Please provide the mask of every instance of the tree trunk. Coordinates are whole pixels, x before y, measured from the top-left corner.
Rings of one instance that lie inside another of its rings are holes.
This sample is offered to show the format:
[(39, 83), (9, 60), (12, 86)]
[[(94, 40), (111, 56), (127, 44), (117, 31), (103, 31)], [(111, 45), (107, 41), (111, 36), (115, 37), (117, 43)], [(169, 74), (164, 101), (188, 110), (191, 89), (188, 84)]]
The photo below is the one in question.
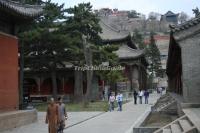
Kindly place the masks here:
[(117, 94), (116, 83), (112, 82), (111, 81), (110, 86), (111, 91), (115, 93), (116, 94)]
[(75, 70), (75, 84), (74, 97), (74, 101), (77, 102), (81, 102), (83, 99), (83, 72), (81, 71)]
[[(82, 38), (83, 40), (83, 45), (84, 55), (86, 63), (87, 66), (91, 68), (92, 66), (92, 52), (89, 45), (86, 40), (86, 38), (83, 34)], [(90, 98), (90, 93), (92, 86), (93, 70), (86, 70), (87, 80), (87, 87), (86, 94), (84, 96), (84, 106), (87, 106), (89, 102)]]
[(57, 97), (57, 86), (56, 73), (55, 69), (52, 69), (51, 73), (52, 85), (53, 93), (53, 97), (56, 101)]
[(86, 72), (87, 78), (87, 88), (85, 96), (85, 104), (89, 104), (88, 103), (91, 99), (90, 94), (91, 96), (92, 83), (93, 73), (94, 72), (89, 70)]

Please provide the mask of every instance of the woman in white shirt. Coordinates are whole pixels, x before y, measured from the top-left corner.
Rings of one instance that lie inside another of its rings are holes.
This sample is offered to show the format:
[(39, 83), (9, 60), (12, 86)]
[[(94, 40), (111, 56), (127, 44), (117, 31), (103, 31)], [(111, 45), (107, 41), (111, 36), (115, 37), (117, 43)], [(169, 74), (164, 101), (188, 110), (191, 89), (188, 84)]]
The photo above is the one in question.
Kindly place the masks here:
[(142, 104), (143, 91), (141, 89), (138, 94), (140, 100), (140, 104)]

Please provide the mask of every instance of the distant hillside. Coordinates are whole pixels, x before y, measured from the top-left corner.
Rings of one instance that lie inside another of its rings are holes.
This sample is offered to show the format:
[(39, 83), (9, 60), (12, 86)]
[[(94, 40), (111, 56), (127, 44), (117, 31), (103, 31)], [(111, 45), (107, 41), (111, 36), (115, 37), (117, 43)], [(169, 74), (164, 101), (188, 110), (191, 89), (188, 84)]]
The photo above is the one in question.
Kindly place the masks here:
[(159, 20), (153, 17), (151, 17), (147, 19), (146, 20), (145, 15), (143, 15), (134, 11), (135, 15), (135, 18), (133, 14), (131, 18), (129, 14), (134, 12), (132, 11), (119, 11), (116, 9), (103, 8), (94, 12), (97, 14), (98, 14), (99, 18), (103, 21), (110, 25), (112, 27), (120, 31), (131, 32), (132, 32), (137, 29), (138, 31), (147, 32), (153, 31), (156, 32), (169, 32), (169, 24), (177, 24), (178, 22), (178, 14), (172, 13), (174, 12), (169, 11), (165, 14), (161, 16)]

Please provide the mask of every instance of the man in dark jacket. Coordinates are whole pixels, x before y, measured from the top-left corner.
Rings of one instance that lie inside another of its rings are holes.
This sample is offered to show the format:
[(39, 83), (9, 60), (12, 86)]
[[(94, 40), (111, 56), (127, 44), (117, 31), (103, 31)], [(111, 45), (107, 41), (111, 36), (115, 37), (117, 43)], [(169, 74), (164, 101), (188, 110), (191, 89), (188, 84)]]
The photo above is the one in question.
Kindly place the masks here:
[(138, 94), (135, 89), (133, 95), (134, 93), (134, 104), (137, 104), (137, 98)]

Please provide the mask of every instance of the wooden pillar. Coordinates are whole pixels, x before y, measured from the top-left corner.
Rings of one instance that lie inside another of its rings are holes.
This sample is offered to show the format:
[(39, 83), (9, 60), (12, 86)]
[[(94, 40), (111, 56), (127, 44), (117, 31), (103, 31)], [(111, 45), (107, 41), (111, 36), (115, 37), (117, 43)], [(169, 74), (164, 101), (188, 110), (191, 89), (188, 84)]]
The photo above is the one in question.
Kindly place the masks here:
[(63, 95), (64, 93), (65, 81), (65, 77), (63, 76), (62, 81), (62, 85)]
[(41, 78), (39, 76), (39, 80), (38, 89), (40, 95), (41, 89)]
[(37, 87), (38, 91), (37, 89), (39, 95), (41, 91), (41, 80), (39, 76), (38, 78), (36, 78)]
[(130, 67), (130, 83), (131, 89), (130, 89), (132, 92), (133, 88), (133, 72), (132, 65), (128, 66)]
[(19, 89), (20, 87), (19, 96), (20, 96), (19, 101), (19, 108), (22, 109), (23, 109), (23, 93), (24, 95), (23, 91), (24, 91), (23, 87), (24, 81), (23, 83), (24, 79), (24, 44), (25, 43), (21, 42), (20, 53), (20, 80)]

